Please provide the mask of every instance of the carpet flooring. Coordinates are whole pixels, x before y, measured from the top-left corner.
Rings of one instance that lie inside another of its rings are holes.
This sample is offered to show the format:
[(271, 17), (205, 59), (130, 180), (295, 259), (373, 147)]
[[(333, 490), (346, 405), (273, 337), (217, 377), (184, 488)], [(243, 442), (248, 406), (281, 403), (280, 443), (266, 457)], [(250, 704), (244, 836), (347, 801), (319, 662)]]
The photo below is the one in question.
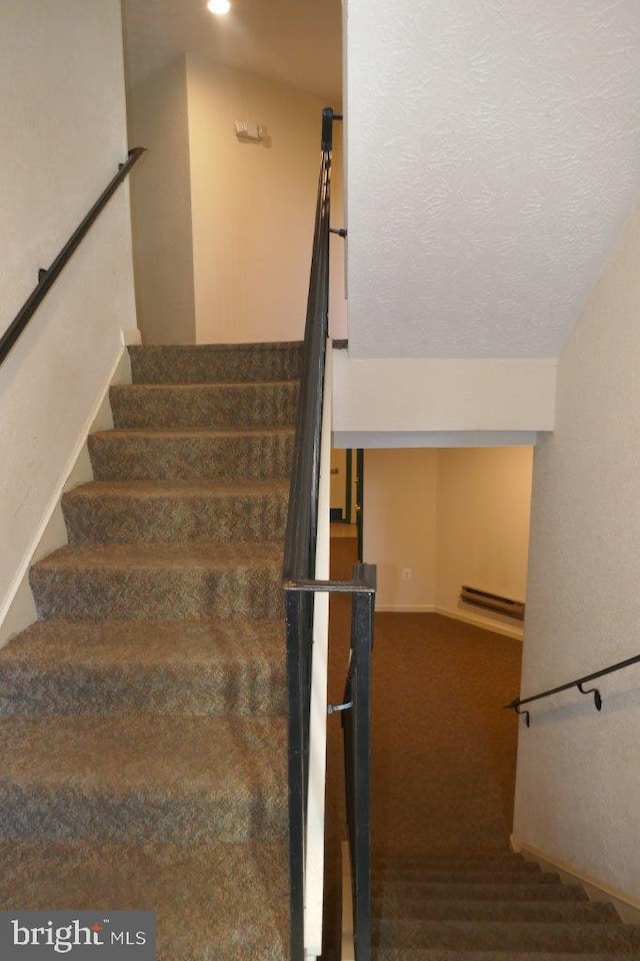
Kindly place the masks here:
[(70, 544), (34, 564), (29, 576), (40, 619), (0, 652), (0, 909), (151, 910), (157, 912), (157, 961), (286, 961), (289, 956), (289, 927), (285, 649), (281, 573), (300, 350), (297, 344), (130, 348), (134, 384), (111, 388), (114, 429), (91, 435), (88, 444), (95, 480), (66, 493), (62, 503)]
[[(373, 961), (608, 961), (640, 958), (640, 928), (623, 924), (611, 905), (591, 904), (582, 888), (562, 884), (558, 878), (508, 851), (513, 813), (518, 722), (514, 714), (502, 708), (520, 688), (521, 642), (434, 614), (377, 613), (372, 668)], [(341, 723), (331, 716), (329, 735), (330, 766), (328, 793), (327, 877), (331, 895), (326, 906), (326, 961), (339, 959), (340, 838), (346, 837)], [(330, 700), (341, 699), (349, 647), (350, 600), (337, 596), (331, 600)], [(332, 576), (347, 578), (356, 557), (355, 540), (332, 540)]]

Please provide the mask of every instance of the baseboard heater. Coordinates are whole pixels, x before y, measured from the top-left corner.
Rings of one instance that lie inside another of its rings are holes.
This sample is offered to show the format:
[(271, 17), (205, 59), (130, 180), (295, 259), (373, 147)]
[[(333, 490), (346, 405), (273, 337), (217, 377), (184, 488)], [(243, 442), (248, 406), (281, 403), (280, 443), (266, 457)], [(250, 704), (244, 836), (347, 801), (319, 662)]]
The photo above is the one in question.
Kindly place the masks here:
[(460, 599), (465, 603), (491, 610), (511, 617), (520, 621), (524, 621), (525, 604), (524, 602), (505, 597), (467, 586), (462, 586), (461, 590)]

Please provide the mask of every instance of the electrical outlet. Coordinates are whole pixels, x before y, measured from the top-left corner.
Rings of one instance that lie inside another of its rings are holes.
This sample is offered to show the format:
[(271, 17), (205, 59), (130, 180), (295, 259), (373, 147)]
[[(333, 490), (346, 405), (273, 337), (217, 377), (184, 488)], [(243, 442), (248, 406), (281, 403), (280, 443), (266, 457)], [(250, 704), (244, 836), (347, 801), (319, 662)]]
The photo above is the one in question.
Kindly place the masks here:
[(411, 568), (403, 568), (402, 571), (402, 580), (407, 581), (408, 581), (412, 579), (412, 572)]

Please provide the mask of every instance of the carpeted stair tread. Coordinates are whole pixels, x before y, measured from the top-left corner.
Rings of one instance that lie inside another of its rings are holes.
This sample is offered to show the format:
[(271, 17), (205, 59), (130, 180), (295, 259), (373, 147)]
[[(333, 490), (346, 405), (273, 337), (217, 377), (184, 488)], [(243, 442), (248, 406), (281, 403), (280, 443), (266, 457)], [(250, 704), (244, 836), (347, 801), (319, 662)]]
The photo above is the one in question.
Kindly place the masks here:
[(94, 839), (98, 841), (167, 841), (220, 840), (233, 842), (282, 839), (287, 831), (286, 793), (281, 789), (286, 780), (286, 727), (284, 718), (172, 717), (111, 717), (107, 725), (103, 717), (49, 717), (45, 727), (39, 718), (5, 717), (0, 723), (0, 838)]
[(75, 620), (116, 619), (175, 619), (247, 617), (268, 618), (279, 616), (282, 612), (281, 577), (282, 542), (257, 543), (130, 545), (83, 545), (61, 548), (31, 567), (30, 582), (40, 617)]
[(471, 865), (456, 867), (432, 867), (428, 869), (418, 869), (396, 868), (389, 866), (377, 872), (377, 877), (386, 881), (405, 881), (409, 883), (445, 882), (449, 880), (462, 883), (466, 881), (473, 881), (491, 883), (492, 881), (521, 882), (535, 881), (542, 873), (538, 864), (523, 862), (519, 865)]
[(241, 381), (287, 380), (299, 377), (301, 362), (301, 342), (296, 341), (255, 344), (150, 345), (129, 347), (128, 351), (130, 356), (134, 383), (201, 383)]
[(628, 952), (618, 953), (585, 950), (576, 952), (524, 950), (507, 951), (497, 950), (444, 950), (440, 949), (374, 948), (371, 956), (373, 961), (637, 961), (637, 956)]
[(392, 920), (384, 918), (373, 923), (373, 942), (377, 947), (436, 948), (451, 950), (492, 950), (511, 951), (526, 950), (575, 952), (593, 950), (608, 952), (635, 952), (634, 957), (640, 956), (640, 926), (608, 923), (534, 922), (493, 922)]
[(498, 865), (532, 863), (526, 861), (522, 854), (504, 850), (505, 849), (484, 851), (475, 848), (467, 850), (462, 849), (432, 851), (428, 852), (384, 851), (375, 853), (373, 859), (373, 869), (383, 869), (387, 866), (398, 868), (402, 867), (410, 870), (417, 869), (442, 866), (453, 867), (475, 865)]
[(47, 715), (114, 714), (251, 715), (255, 714), (282, 715), (286, 714), (286, 674), (282, 621), (230, 620), (226, 621), (164, 622), (74, 622), (38, 621), (0, 652), (0, 669), (4, 681), (0, 694), (0, 714)]
[(544, 875), (529, 883), (504, 881), (500, 883), (428, 883), (416, 884), (412, 882), (379, 882), (374, 877), (372, 887), (374, 896), (384, 905), (403, 903), (409, 901), (443, 899), (480, 900), (528, 901), (571, 900), (588, 901), (587, 895), (579, 885), (563, 885), (555, 875)]
[(90, 543), (111, 543), (206, 542), (236, 540), (270, 540), (284, 535), (288, 499), (288, 481), (269, 479), (252, 481), (204, 480), (129, 480), (99, 481), (81, 485), (62, 495), (62, 505), (71, 544)]
[(13, 881), (0, 897), (0, 910), (27, 910), (154, 910), (157, 915), (157, 961), (288, 961), (288, 861), (285, 843), (238, 844), (207, 842), (180, 844), (104, 844), (89, 842), (16, 842), (0, 842), (0, 875)]
[(298, 381), (272, 381), (272, 382), (224, 384), (152, 384), (116, 385), (109, 390), (115, 428), (191, 428), (224, 429), (255, 426), (293, 425), (295, 419), (298, 389)]
[(231, 478), (260, 479), (273, 478), (289, 478), (293, 450), (294, 430), (289, 427), (228, 430), (185, 429), (181, 430), (113, 430), (96, 432), (88, 437), (88, 446), (95, 478), (99, 480), (173, 479), (177, 480)]
[[(384, 905), (384, 919), (404, 919), (418, 921), (522, 921), (620, 923), (620, 918), (611, 904), (586, 901), (521, 901), (473, 900), (465, 901), (458, 898), (454, 900), (408, 900)], [(382, 905), (380, 900), (373, 900), (374, 915), (382, 916)]]

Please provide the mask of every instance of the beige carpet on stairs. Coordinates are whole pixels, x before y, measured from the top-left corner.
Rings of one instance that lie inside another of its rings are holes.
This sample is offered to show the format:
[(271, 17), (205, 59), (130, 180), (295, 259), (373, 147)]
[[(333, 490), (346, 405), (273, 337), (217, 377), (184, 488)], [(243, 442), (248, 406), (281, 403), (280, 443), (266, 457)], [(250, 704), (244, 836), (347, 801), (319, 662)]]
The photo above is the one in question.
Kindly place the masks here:
[(154, 910), (158, 917), (157, 961), (288, 961), (289, 951), (286, 699), (285, 650), (281, 573), (300, 350), (297, 344), (131, 348), (134, 384), (111, 389), (115, 427), (88, 440), (95, 480), (65, 494), (63, 504), (70, 544), (32, 566), (30, 578), (40, 620), (0, 652), (0, 909)]

